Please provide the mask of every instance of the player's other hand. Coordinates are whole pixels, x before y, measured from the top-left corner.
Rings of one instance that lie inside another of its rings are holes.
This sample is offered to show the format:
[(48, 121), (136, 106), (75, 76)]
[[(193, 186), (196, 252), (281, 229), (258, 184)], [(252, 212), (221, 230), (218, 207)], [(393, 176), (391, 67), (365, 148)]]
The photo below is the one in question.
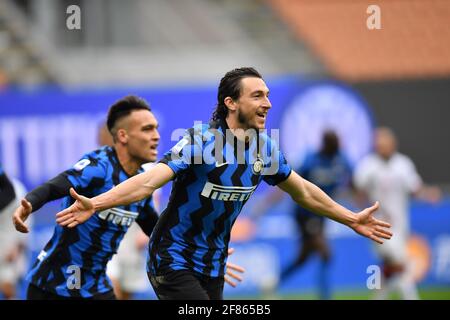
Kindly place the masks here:
[(16, 230), (23, 233), (28, 233), (29, 231), (28, 227), (25, 224), (25, 222), (28, 217), (32, 212), (32, 207), (31, 203), (24, 198), (24, 199), (21, 200), (21, 204), (15, 211), (13, 215), (12, 220)]
[[(234, 279), (240, 282), (244, 279), (239, 275), (231, 271), (231, 270), (236, 271), (240, 273), (244, 273), (245, 269), (240, 266), (227, 262), (226, 265), (226, 274), (224, 277), (225, 282), (229, 284), (230, 286), (235, 287), (236, 287), (237, 283), (232, 279)], [(234, 252), (234, 248), (229, 248), (228, 252), (228, 256), (232, 254)]]
[(373, 216), (374, 212), (379, 208), (378, 200), (374, 205), (370, 207), (363, 210), (356, 215), (356, 221), (349, 225), (354, 231), (382, 245), (384, 239), (390, 239), (393, 234), (388, 229), (392, 227), (389, 223), (379, 220), (375, 219)]
[(436, 204), (440, 202), (442, 199), (442, 192), (438, 187), (434, 186), (428, 186), (424, 188), (424, 199), (428, 202), (432, 204)]
[(94, 207), (92, 200), (86, 197), (79, 195), (72, 187), (70, 190), (70, 194), (76, 201), (69, 207), (62, 211), (56, 214), (56, 222), (63, 227), (68, 226), (66, 227), (72, 228), (88, 220), (95, 212)]

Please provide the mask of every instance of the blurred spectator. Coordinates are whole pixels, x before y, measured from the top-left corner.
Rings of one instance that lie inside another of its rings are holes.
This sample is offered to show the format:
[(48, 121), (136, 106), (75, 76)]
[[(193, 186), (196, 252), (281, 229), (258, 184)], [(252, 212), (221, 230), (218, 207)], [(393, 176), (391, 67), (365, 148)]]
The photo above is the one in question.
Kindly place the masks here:
[(0, 164), (0, 192), (1, 190), (0, 197), (0, 210), (2, 210), (11, 203), (11, 201), (15, 199), (16, 197), (13, 185), (11, 181), (3, 170)]
[(399, 291), (403, 299), (419, 299), (418, 292), (412, 276), (411, 265), (407, 258), (407, 243), (409, 235), (409, 198), (411, 194), (419, 198), (433, 203), (440, 200), (440, 189), (424, 185), (411, 159), (397, 151), (397, 142), (394, 134), (389, 128), (381, 127), (375, 131), (375, 153), (369, 155), (360, 162), (355, 171), (354, 184), (370, 201), (379, 200), (381, 206), (376, 214), (377, 218), (389, 222), (392, 226), (393, 237), (380, 245), (376, 244), (376, 250), (382, 261), (384, 281), (382, 281), (382, 286), (375, 296), (376, 299), (387, 299), (391, 291)]
[(113, 146), (114, 142), (113, 143), (113, 138), (107, 127), (106, 123), (102, 123), (99, 127), (98, 130), (98, 134), (97, 141), (99, 146)]
[(16, 288), (26, 270), (26, 259), (25, 255), (26, 243), (26, 236), (16, 233), (14, 227), (11, 222), (13, 213), (15, 209), (19, 204), (20, 199), (25, 195), (25, 187), (18, 181), (14, 179), (10, 179), (5, 175), (0, 166), (0, 257), (0, 291), (2, 298), (9, 299), (13, 299), (17, 298)]

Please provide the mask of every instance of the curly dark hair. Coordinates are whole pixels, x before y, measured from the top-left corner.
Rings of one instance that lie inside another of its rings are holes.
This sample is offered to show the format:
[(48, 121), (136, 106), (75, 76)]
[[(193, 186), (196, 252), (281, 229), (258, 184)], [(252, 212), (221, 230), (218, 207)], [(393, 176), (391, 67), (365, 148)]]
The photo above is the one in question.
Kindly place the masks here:
[(262, 78), (261, 74), (255, 69), (251, 67), (243, 67), (234, 69), (226, 73), (224, 77), (221, 80), (218, 88), (217, 103), (215, 111), (213, 112), (212, 119), (213, 120), (225, 119), (228, 114), (228, 109), (225, 104), (223, 100), (227, 97), (231, 97), (233, 100), (237, 100), (240, 96), (241, 92), (241, 79), (248, 77), (253, 77)]

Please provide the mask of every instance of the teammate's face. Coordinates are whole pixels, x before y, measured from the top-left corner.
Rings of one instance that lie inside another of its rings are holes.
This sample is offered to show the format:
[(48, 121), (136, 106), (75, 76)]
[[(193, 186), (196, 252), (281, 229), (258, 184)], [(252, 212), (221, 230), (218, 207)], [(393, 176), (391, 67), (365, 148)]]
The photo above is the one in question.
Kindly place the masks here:
[(385, 130), (381, 129), (380, 129), (376, 131), (375, 136), (375, 144), (376, 152), (383, 158), (388, 159), (395, 153), (396, 149), (396, 144), (395, 137), (389, 132)]
[(158, 130), (158, 123), (153, 113), (147, 110), (136, 110), (131, 113), (126, 120), (126, 129), (127, 135), (126, 144), (127, 150), (131, 157), (142, 163), (153, 162), (157, 160), (157, 147), (159, 143), (160, 137)]
[(241, 79), (241, 95), (237, 101), (235, 101), (238, 121), (243, 129), (247, 129), (251, 128), (256, 129), (265, 129), (267, 115), (271, 105), (269, 98), (269, 90), (265, 83), (262, 79), (254, 77), (249, 77)]

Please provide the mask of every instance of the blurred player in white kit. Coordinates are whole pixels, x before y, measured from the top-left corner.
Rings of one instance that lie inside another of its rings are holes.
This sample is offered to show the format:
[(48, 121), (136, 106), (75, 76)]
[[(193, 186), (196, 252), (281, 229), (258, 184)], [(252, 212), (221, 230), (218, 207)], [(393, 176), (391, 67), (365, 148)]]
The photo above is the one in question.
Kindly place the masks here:
[[(26, 271), (27, 265), (27, 258), (26, 251), (28, 239), (25, 235), (16, 232), (11, 222), (14, 211), (19, 204), (21, 199), (25, 196), (26, 190), (22, 183), (16, 179), (10, 178), (9, 182), (14, 193), (14, 198), (6, 204), (3, 208), (0, 205), (0, 295), (5, 299), (17, 299), (18, 295), (16, 291), (19, 281)], [(0, 197), (6, 197), (6, 191), (0, 182)], [(0, 175), (2, 175), (2, 170), (0, 166)]]
[(420, 299), (413, 277), (410, 263), (407, 256), (407, 242), (410, 234), (409, 217), (409, 201), (411, 195), (430, 202), (437, 202), (440, 198), (440, 191), (435, 187), (429, 187), (424, 185), (411, 159), (397, 151), (397, 142), (394, 133), (388, 128), (382, 127), (375, 130), (375, 153), (369, 155), (360, 162), (355, 171), (354, 184), (371, 202), (375, 199), (379, 200), (380, 206), (377, 218), (389, 222), (392, 227), (393, 237), (382, 245), (375, 244), (376, 250), (382, 261), (383, 275), (384, 277), (381, 288), (375, 295), (374, 299), (387, 299), (392, 291), (398, 291), (402, 298), (408, 300)]

